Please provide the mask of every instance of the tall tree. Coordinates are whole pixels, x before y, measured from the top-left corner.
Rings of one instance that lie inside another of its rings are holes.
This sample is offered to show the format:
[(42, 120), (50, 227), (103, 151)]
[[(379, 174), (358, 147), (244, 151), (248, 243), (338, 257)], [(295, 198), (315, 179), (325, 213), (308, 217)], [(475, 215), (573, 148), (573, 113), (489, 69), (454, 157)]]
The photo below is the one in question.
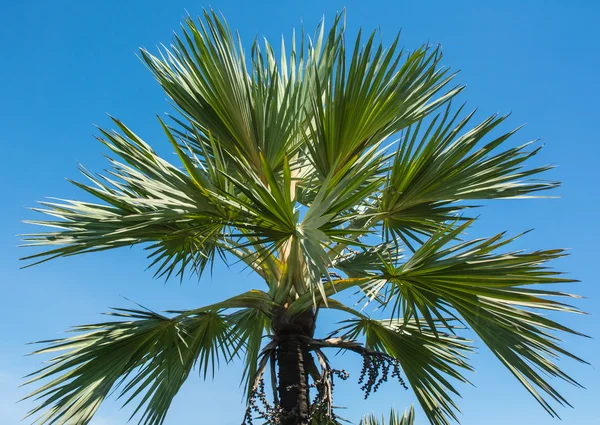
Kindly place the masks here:
[[(50, 220), (32, 222), (52, 229), (26, 236), (27, 245), (46, 248), (26, 258), (31, 266), (54, 258), (139, 244), (145, 245), (157, 277), (181, 277), (190, 272), (199, 276), (214, 262), (240, 260), (265, 281), (263, 286), (208, 306), (160, 314), (143, 309), (116, 309), (113, 321), (77, 327), (77, 336), (51, 341), (36, 353), (61, 352), (28, 381), (40, 385), (30, 396), (42, 399), (32, 413), (40, 424), (87, 424), (111, 389), (117, 389), (145, 425), (163, 424), (170, 404), (195, 365), (206, 378), (219, 360), (243, 355), (249, 405), (246, 422), (256, 416), (283, 425), (337, 422), (332, 407), (333, 379), (347, 377), (332, 366), (325, 353), (330, 349), (353, 352), (363, 357), (362, 386), (368, 395), (390, 376), (411, 387), (432, 425), (444, 425), (457, 418), (455, 381), (467, 382), (468, 354), (472, 347), (459, 329), (469, 327), (551, 415), (556, 414), (551, 401), (569, 404), (548, 381), (549, 376), (579, 385), (554, 363), (559, 355), (581, 360), (559, 346), (555, 332), (577, 333), (541, 313), (548, 311), (578, 312), (559, 299), (575, 297), (552, 289), (548, 285), (572, 281), (547, 267), (545, 263), (564, 255), (563, 250), (513, 251), (506, 247), (516, 238), (502, 235), (471, 240), (464, 236), (472, 221), (467, 210), (478, 200), (532, 197), (558, 183), (532, 179), (550, 167), (528, 167), (526, 161), (540, 151), (528, 145), (505, 147), (516, 131), (498, 132), (506, 117), (493, 116), (476, 123), (472, 115), (449, 105), (463, 87), (452, 85), (454, 75), (440, 66), (441, 50), (425, 45), (410, 52), (400, 48), (398, 37), (385, 49), (374, 32), (364, 39), (360, 33), (349, 50), (342, 16), (337, 16), (327, 33), (322, 23), (313, 38), (293, 37), (290, 45), (282, 45), (279, 60), (272, 45), (255, 43), (248, 55), (222, 18), (207, 10), (202, 20), (187, 19), (180, 37), (156, 56), (143, 49), (140, 56), (180, 112), (167, 123), (158, 119), (181, 164), (168, 163), (121, 121), (114, 119), (117, 130), (102, 130), (99, 139), (111, 152), (111, 171), (102, 176), (81, 170), (90, 183), (72, 183), (98, 199), (98, 203), (69, 200), (41, 203)], [(315, 338), (318, 314), (323, 309), (341, 310), (349, 317), (328, 338)], [(359, 310), (340, 301), (338, 294), (359, 291), (367, 307)], [(272, 402), (267, 396), (263, 376), (270, 376)], [(368, 314), (372, 307), (386, 312), (386, 319)]]

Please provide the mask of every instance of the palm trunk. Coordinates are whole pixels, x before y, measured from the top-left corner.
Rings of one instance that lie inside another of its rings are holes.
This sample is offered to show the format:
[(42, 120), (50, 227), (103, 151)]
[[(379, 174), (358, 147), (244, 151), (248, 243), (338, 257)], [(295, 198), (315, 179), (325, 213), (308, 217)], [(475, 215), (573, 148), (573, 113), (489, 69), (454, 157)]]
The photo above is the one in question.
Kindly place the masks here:
[(309, 399), (308, 376), (305, 364), (306, 360), (306, 356), (310, 355), (303, 347), (301, 343), (294, 339), (280, 343), (277, 351), (277, 355), (279, 371), (279, 381), (278, 389), (280, 405), (282, 409), (282, 425), (305, 425), (309, 423)]
[(304, 336), (313, 337), (315, 327), (315, 316), (313, 311), (309, 310), (293, 318), (287, 317), (284, 312), (273, 324), (276, 338), (280, 341), (277, 349), (278, 377), (278, 389), (279, 403), (282, 410), (281, 425), (308, 425), (310, 421), (310, 407), (308, 373), (307, 366), (310, 354), (304, 345), (298, 337)]

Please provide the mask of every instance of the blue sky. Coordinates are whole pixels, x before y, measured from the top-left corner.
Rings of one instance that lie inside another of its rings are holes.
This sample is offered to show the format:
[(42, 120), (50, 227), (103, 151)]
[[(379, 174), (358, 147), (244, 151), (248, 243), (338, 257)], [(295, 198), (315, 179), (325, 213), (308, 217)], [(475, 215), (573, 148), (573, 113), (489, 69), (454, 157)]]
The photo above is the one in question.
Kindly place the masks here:
[[(164, 95), (135, 55), (139, 46), (151, 48), (161, 42), (168, 43), (186, 12), (198, 16), (203, 4), (197, 1), (35, 1), (4, 2), (0, 8), (0, 39), (3, 43), (3, 64), (0, 68), (0, 135), (2, 142), (0, 188), (5, 195), (0, 232), (1, 329), (0, 348), (0, 423), (16, 424), (30, 405), (16, 402), (27, 391), (17, 388), (22, 376), (38, 367), (40, 359), (23, 356), (31, 349), (25, 343), (60, 336), (69, 326), (98, 321), (109, 306), (127, 306), (126, 297), (158, 310), (196, 307), (245, 290), (257, 280), (238, 268), (217, 267), (212, 277), (182, 283), (152, 280), (142, 249), (132, 248), (60, 260), (20, 271), (17, 233), (32, 231), (19, 221), (37, 217), (25, 208), (46, 197), (81, 198), (81, 194), (63, 178), (77, 178), (77, 161), (98, 172), (106, 167), (92, 123), (109, 127), (107, 112), (123, 120), (169, 159), (172, 155), (153, 115), (170, 110)], [(381, 28), (384, 41), (389, 41), (401, 27), (404, 44), (410, 48), (425, 42), (441, 43), (445, 54), (444, 64), (461, 71), (457, 80), (468, 85), (461, 98), (483, 115), (513, 112), (506, 127), (528, 124), (515, 138), (514, 144), (540, 138), (546, 145), (536, 162), (558, 164), (547, 176), (564, 182), (556, 199), (494, 202), (480, 210), (481, 218), (474, 232), (487, 236), (506, 229), (513, 233), (536, 228), (517, 244), (525, 249), (569, 247), (573, 255), (555, 264), (583, 282), (568, 289), (588, 297), (577, 304), (592, 315), (564, 317), (564, 323), (597, 337), (600, 290), (597, 285), (598, 233), (594, 217), (600, 205), (597, 186), (599, 150), (597, 124), (597, 100), (600, 94), (598, 48), (600, 7), (594, 1), (460, 2), (420, 2), (371, 0), (367, 2), (311, 1), (291, 2), (258, 0), (244, 3), (216, 1), (205, 4), (223, 12), (233, 28), (238, 28), (248, 47), (254, 36), (265, 36), (276, 44), (302, 23), (311, 31), (324, 14), (329, 23), (336, 12), (347, 6), (349, 30)], [(462, 424), (559, 424), (541, 409), (484, 348), (472, 357), (478, 371), (470, 376), (475, 387), (462, 386)], [(242, 416), (242, 392), (238, 385), (241, 364), (222, 367), (211, 383), (192, 377), (175, 400), (166, 424), (239, 424)], [(411, 394), (389, 383), (365, 403), (354, 386), (360, 367), (356, 360), (346, 357), (334, 360), (353, 374), (347, 384), (339, 384), (336, 402), (349, 408), (344, 415), (354, 421), (367, 411), (383, 413), (393, 406), (403, 409), (415, 401)], [(556, 383), (576, 409), (560, 409), (565, 424), (592, 425), (597, 419), (597, 402), (600, 398), (600, 376), (596, 368), (563, 361), (565, 367), (587, 390)], [(100, 410), (92, 425), (124, 425), (131, 411), (110, 399)], [(565, 345), (597, 366), (600, 362), (598, 340), (566, 337)], [(426, 424), (421, 413), (417, 423)]]

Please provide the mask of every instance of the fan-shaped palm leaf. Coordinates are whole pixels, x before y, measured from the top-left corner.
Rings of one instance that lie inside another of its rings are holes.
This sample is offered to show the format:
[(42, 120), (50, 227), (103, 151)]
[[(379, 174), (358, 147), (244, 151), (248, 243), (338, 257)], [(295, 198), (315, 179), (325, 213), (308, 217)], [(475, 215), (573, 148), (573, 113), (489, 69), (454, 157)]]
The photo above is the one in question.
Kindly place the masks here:
[(31, 411), (30, 415), (46, 410), (35, 422), (41, 424), (62, 423), (87, 424), (110, 390), (120, 388), (120, 397), (127, 397), (125, 405), (139, 396), (134, 414), (141, 410), (140, 423), (150, 425), (162, 423), (173, 398), (196, 365), (204, 377), (220, 358), (229, 359), (235, 353), (233, 349), (239, 335), (232, 333), (232, 325), (227, 318), (215, 311), (170, 318), (145, 310), (118, 309), (111, 314), (122, 320), (77, 327), (73, 331), (83, 333), (73, 337), (58, 340), (48, 341), (49, 347), (34, 352), (40, 354), (60, 351), (64, 352), (51, 359), (50, 365), (38, 371), (27, 383), (51, 379), (28, 396), (42, 398), (43, 402)]

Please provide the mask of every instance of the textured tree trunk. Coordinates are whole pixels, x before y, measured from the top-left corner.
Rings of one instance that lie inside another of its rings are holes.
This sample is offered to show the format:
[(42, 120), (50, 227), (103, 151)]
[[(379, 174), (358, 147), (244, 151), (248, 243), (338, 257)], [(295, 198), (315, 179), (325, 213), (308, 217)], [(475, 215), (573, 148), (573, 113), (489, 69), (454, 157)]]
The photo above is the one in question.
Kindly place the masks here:
[(303, 348), (302, 344), (294, 340), (284, 341), (278, 348), (277, 353), (279, 371), (278, 394), (279, 392), (280, 405), (283, 411), (282, 425), (304, 425), (309, 424), (309, 399), (308, 376), (305, 363), (307, 358), (310, 354)]
[(309, 310), (293, 318), (287, 317), (284, 312), (273, 324), (276, 338), (280, 341), (277, 350), (278, 376), (278, 389), (279, 403), (283, 411), (281, 425), (306, 425), (310, 423), (310, 410), (309, 387), (307, 366), (310, 354), (298, 337), (304, 336), (313, 337), (315, 327), (315, 316), (313, 311)]

